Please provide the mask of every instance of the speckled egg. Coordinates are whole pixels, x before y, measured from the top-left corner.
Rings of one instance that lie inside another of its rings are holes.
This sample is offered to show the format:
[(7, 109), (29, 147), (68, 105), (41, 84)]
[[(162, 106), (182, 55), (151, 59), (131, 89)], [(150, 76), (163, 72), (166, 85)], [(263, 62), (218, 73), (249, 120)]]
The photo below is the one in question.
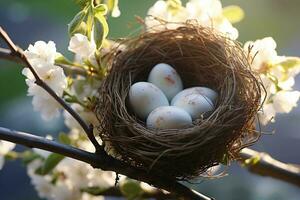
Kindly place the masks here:
[(176, 70), (169, 65), (165, 63), (162, 63), (155, 65), (151, 71), (148, 78), (148, 82), (152, 83), (162, 90), (167, 97), (170, 101), (175, 95), (183, 89), (183, 86), (182, 81)]
[(204, 113), (215, 110), (214, 109), (214, 106), (210, 99), (204, 95), (192, 93), (185, 95), (180, 95), (180, 93), (179, 92), (180, 97), (174, 97), (174, 99), (176, 100), (172, 101), (171, 105), (174, 106), (181, 108), (190, 114), (193, 120), (200, 118)]
[(184, 96), (192, 94), (200, 94), (205, 96), (208, 97), (211, 102), (215, 104), (217, 100), (218, 96), (217, 92), (209, 88), (205, 87), (193, 87), (185, 89), (176, 95), (171, 101), (171, 105), (175, 102), (173, 101), (177, 101), (178, 98), (182, 98)]
[(146, 119), (150, 112), (151, 112), (156, 108), (162, 106), (168, 106), (169, 104), (168, 100), (164, 93), (157, 87), (154, 84), (146, 82), (138, 82), (134, 84), (130, 87), (129, 94), (129, 102), (131, 107), (138, 117), (142, 119)]
[(152, 111), (149, 115), (146, 122), (148, 128), (161, 129), (178, 129), (188, 127), (192, 125), (192, 119), (190, 115), (184, 110), (180, 108), (173, 106), (162, 106), (164, 107), (159, 107)]

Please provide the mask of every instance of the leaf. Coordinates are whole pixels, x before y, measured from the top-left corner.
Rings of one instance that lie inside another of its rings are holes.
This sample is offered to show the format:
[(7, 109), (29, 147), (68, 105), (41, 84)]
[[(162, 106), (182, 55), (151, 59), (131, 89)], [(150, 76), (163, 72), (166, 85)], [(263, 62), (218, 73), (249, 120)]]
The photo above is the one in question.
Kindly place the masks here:
[(109, 31), (109, 29), (105, 16), (100, 14), (96, 14), (94, 18), (94, 40), (96, 44), (98, 50), (101, 47), (104, 40), (107, 36)]
[(123, 195), (129, 200), (134, 200), (141, 196), (143, 192), (143, 190), (140, 186), (139, 182), (131, 180), (128, 180), (120, 185), (120, 190)]
[(223, 9), (223, 14), (231, 23), (235, 23), (239, 22), (243, 19), (245, 15), (243, 9), (238, 6), (234, 5), (229, 6), (225, 7)]
[(71, 141), (68, 135), (64, 133), (61, 132), (58, 137), (59, 138), (59, 142), (60, 142), (67, 145), (71, 144)]
[(297, 68), (296, 67), (300, 68), (300, 58), (298, 57), (288, 57), (283, 61), (278, 63), (277, 65), (280, 65), (286, 70), (293, 68)]
[(40, 175), (45, 175), (51, 172), (57, 165), (62, 159), (63, 161), (64, 156), (63, 156), (59, 154), (53, 153), (49, 155), (41, 167), (36, 170), (36, 173)]
[(15, 159), (19, 158), (19, 153), (14, 151), (10, 151), (4, 155), (5, 160), (17, 160)]
[(97, 5), (97, 6), (93, 8), (94, 14), (95, 15), (99, 15), (97, 14), (102, 15), (106, 15), (108, 11), (108, 7), (104, 4), (101, 4)]
[(108, 0), (107, 2), (108, 10), (111, 11), (112, 11), (117, 4), (118, 7), (118, 0)]
[(86, 15), (86, 14), (85, 10), (81, 10), (83, 11), (78, 12), (74, 17), (70, 23), (68, 25), (68, 32), (70, 36), (75, 35), (73, 34), (77, 33), (78, 29), (83, 21)]
[(119, 17), (120, 15), (120, 11), (118, 6), (119, 0), (108, 0), (107, 2), (108, 10), (112, 13), (112, 17)]
[(258, 155), (257, 155), (255, 156), (254, 156), (250, 158), (245, 160), (244, 163), (245, 166), (249, 166), (257, 164), (260, 160), (262, 158)]
[(32, 151), (24, 151), (21, 156), (22, 156), (22, 163), (26, 165), (27, 165), (33, 161), (37, 159), (42, 159), (42, 157), (38, 154)]
[(230, 160), (229, 155), (228, 154), (224, 154), (222, 160), (219, 162), (224, 165), (228, 165)]
[(73, 63), (61, 54), (59, 53), (57, 53), (55, 60), (55, 64), (60, 64), (75, 65)]
[(83, 7), (89, 4), (90, 2), (90, 0), (75, 0), (75, 3), (81, 6), (82, 7)]

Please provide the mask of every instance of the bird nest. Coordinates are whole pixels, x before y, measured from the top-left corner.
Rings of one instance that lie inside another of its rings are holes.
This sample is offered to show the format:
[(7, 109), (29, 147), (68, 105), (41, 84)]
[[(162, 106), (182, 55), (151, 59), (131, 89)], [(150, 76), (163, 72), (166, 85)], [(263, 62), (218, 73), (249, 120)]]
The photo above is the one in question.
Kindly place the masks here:
[[(258, 137), (254, 124), (255, 117), (261, 104), (261, 84), (255, 73), (251, 71), (249, 61), (240, 45), (236, 42), (210, 28), (186, 24), (174, 30), (166, 30), (154, 33), (146, 32), (132, 38), (126, 39), (120, 44), (125, 45), (125, 49), (116, 48), (109, 54), (109, 72), (99, 90), (99, 97), (95, 112), (100, 122), (99, 130), (106, 149), (114, 156), (134, 166), (150, 171), (154, 171), (176, 179), (187, 179), (196, 177), (202, 174), (209, 168), (225, 161), (236, 159), (240, 149), (254, 142)], [(174, 67), (182, 79), (184, 88), (203, 86), (214, 89), (219, 94), (214, 111), (208, 116), (193, 121), (192, 127), (181, 129), (156, 130), (147, 128), (145, 123), (135, 115), (128, 102), (128, 95), (130, 87), (134, 82), (146, 81), (150, 71), (157, 63), (167, 63)]]

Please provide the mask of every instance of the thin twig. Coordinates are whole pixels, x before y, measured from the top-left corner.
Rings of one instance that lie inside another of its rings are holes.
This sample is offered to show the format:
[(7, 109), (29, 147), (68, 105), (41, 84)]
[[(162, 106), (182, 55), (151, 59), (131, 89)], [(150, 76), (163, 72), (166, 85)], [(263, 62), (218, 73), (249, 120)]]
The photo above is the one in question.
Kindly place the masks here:
[[(288, 164), (284, 163), (273, 158), (268, 154), (263, 152), (258, 152), (254, 150), (248, 148), (244, 148), (240, 153), (240, 156), (244, 162), (243, 161), (244, 166), (248, 168), (250, 172), (261, 175), (262, 176), (267, 176), (275, 178), (286, 182), (291, 183), (300, 187), (300, 167), (294, 166), (296, 165)], [(247, 160), (249, 161), (245, 163), (246, 159)]]
[[(87, 76), (88, 74), (88, 72), (87, 71), (83, 69), (78, 67), (65, 64), (55, 64), (58, 66), (62, 67), (64, 71), (67, 75), (76, 75)], [(24, 61), (12, 54), (10, 50), (5, 48), (1, 48), (0, 46), (0, 59), (11, 61), (15, 63), (22, 64), (20, 65), (25, 65)]]
[(24, 54), (22, 49), (16, 46), (12, 41), (6, 32), (0, 27), (0, 36), (6, 43), (11, 51), (9, 55), (16, 58), (17, 59), (21, 60), (25, 66), (26, 68), (27, 66), (35, 78), (35, 83), (41, 87), (60, 104), (80, 125), (86, 133), (88, 137), (95, 147), (97, 152), (100, 151), (104, 151), (102, 146), (100, 145), (99, 144), (94, 135), (92, 126), (88, 125), (80, 116), (77, 112), (76, 112), (61, 98), (41, 79), (37, 73)]
[(65, 73), (71, 75), (77, 75), (86, 76), (84, 77), (88, 76), (88, 72), (85, 70), (76, 66), (74, 66), (63, 64), (55, 64), (58, 66), (62, 67)]
[(23, 145), (32, 148), (37, 148), (45, 150), (64, 155), (65, 156), (91, 164), (94, 168), (99, 168), (106, 171), (114, 171), (119, 173), (125, 175), (130, 178), (145, 182), (158, 188), (160, 188), (170, 192), (179, 198), (183, 198), (187, 200), (212, 200), (213, 198), (208, 197), (195, 191), (190, 189), (174, 180), (171, 180), (165, 177), (158, 176), (154, 176), (140, 169), (132, 167), (125, 163), (121, 162), (106, 154), (100, 155), (93, 153), (88, 152), (77, 148), (62, 144), (37, 136), (30, 134), (16, 131), (5, 128), (0, 127), (0, 140), (4, 140)]

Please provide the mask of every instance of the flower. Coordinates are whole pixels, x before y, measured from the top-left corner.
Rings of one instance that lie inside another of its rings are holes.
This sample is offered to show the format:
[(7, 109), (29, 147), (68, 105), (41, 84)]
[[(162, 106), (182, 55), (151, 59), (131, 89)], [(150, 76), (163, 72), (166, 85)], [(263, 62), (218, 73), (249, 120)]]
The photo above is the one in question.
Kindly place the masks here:
[[(60, 106), (53, 97), (48, 94), (44, 89), (39, 86), (35, 84), (35, 79), (31, 72), (28, 68), (23, 68), (22, 74), (27, 77), (26, 82), (28, 86), (28, 96), (33, 96), (32, 103), (35, 111), (40, 111), (43, 119), (45, 120), (49, 120), (59, 115), (59, 110)], [(33, 66), (36, 71), (41, 79), (60, 97), (63, 95), (63, 91), (67, 86), (67, 80), (62, 68), (54, 65), (45, 65), (40, 67)]]
[(74, 53), (81, 58), (88, 58), (95, 53), (96, 48), (96, 44), (95, 43), (88, 40), (87, 36), (78, 33), (71, 37), (69, 44), (68, 50)]
[(298, 101), (300, 96), (300, 92), (298, 91), (280, 91), (274, 95), (273, 100), (273, 105), (276, 112), (283, 113), (289, 113), (292, 109), (293, 108), (297, 106), (297, 101)]
[(4, 156), (15, 147), (15, 144), (13, 143), (1, 140), (0, 141), (0, 168), (1, 170), (4, 164)]
[[(263, 71), (267, 70), (267, 67), (276, 61), (277, 57), (276, 47), (276, 43), (272, 37), (267, 37), (262, 39), (254, 41), (249, 41), (245, 43), (244, 48), (245, 52), (248, 52), (253, 60), (251, 65), (253, 69), (259, 72), (263, 72)], [(250, 47), (251, 51), (249, 53), (249, 49)]]
[(42, 66), (46, 64), (54, 64), (55, 58), (57, 53), (56, 52), (56, 46), (54, 42), (52, 41), (48, 41), (50, 42), (46, 43), (43, 41), (38, 41), (33, 45), (30, 44), (28, 48), (24, 53), (27, 58), (31, 64), (37, 66), (41, 65)]
[(51, 176), (49, 175), (41, 176), (36, 174), (35, 171), (42, 165), (42, 161), (38, 159), (33, 161), (27, 165), (27, 173), (28, 175), (31, 179), (31, 183), (34, 187), (35, 189), (38, 193), (39, 197), (49, 199), (51, 199), (54, 186), (51, 183)]
[[(58, 66), (54, 65), (55, 60), (56, 52), (55, 44), (51, 41), (46, 44), (46, 43), (42, 41), (38, 41), (33, 45), (29, 45), (28, 49), (25, 51), (25, 55), (29, 61), (35, 71), (38, 75), (40, 79), (44, 81), (59, 97), (61, 97), (65, 88), (67, 87), (67, 82), (66, 77), (62, 68)], [(59, 111), (60, 105), (42, 88), (35, 83), (36, 80), (29, 68), (24, 68), (21, 73), (28, 78), (25, 80), (28, 87), (28, 96), (33, 96), (32, 103), (35, 111), (40, 111), (43, 119), (45, 120), (49, 120), (59, 115)]]
[[(148, 15), (145, 19), (145, 23), (148, 31), (159, 31), (165, 29), (174, 29), (182, 25), (175, 22), (185, 22), (189, 20), (206, 27), (211, 27), (223, 33), (232, 39), (237, 39), (238, 35), (238, 30), (232, 26), (232, 25), (223, 15), (222, 3), (218, 0), (191, 0), (187, 2), (185, 7), (178, 3), (174, 5), (171, 1), (167, 1), (159, 0), (149, 9), (147, 15)], [(168, 22), (172, 23), (164, 23), (160, 21), (162, 20)]]

